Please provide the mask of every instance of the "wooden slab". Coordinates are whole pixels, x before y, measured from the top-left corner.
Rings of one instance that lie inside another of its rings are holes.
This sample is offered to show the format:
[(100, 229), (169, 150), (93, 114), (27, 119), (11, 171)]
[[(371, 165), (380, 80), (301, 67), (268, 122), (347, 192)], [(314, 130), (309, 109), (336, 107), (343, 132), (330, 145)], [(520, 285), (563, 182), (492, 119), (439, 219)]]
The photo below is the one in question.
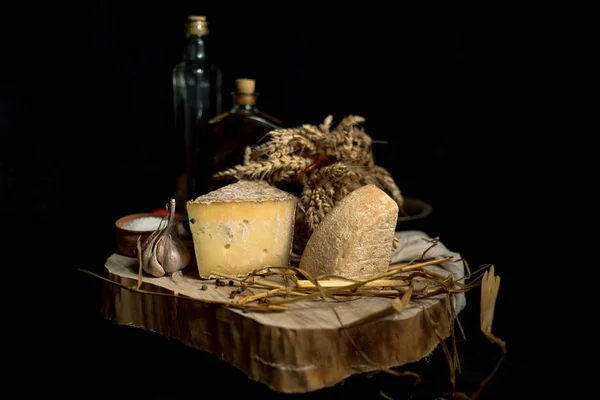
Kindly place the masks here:
[[(212, 353), (241, 370), (251, 379), (262, 383), (277, 391), (289, 393), (307, 392), (335, 385), (352, 374), (397, 366), (416, 361), (428, 355), (440, 342), (424, 313), (424, 308), (437, 325), (438, 332), (445, 338), (449, 335), (448, 301), (446, 296), (410, 302), (403, 312), (364, 325), (341, 330), (337, 314), (345, 325), (390, 306), (392, 299), (369, 297), (342, 303), (333, 303), (320, 300), (293, 303), (289, 310), (275, 313), (247, 312), (218, 305), (192, 301), (183, 297), (156, 296), (131, 292), (115, 285), (105, 284), (103, 296), (103, 315), (116, 323), (146, 329), (180, 341), (189, 346)], [(228, 286), (217, 288), (213, 280), (200, 280), (195, 269), (185, 268), (183, 277), (166, 277), (156, 278), (144, 276), (142, 289), (165, 293), (175, 293), (193, 298), (228, 301), (231, 290)], [(137, 259), (115, 254), (105, 263), (105, 277), (128, 286), (137, 284)], [(392, 260), (415, 254), (427, 247), (422, 239), (424, 234), (398, 232), (401, 247)], [(430, 267), (441, 273), (461, 275), (455, 262), (448, 268)], [(449, 252), (441, 245), (435, 250), (439, 256), (458, 254)], [(455, 305), (459, 311), (464, 307), (464, 297), (459, 296)], [(208, 290), (200, 290), (203, 284), (208, 285)]]

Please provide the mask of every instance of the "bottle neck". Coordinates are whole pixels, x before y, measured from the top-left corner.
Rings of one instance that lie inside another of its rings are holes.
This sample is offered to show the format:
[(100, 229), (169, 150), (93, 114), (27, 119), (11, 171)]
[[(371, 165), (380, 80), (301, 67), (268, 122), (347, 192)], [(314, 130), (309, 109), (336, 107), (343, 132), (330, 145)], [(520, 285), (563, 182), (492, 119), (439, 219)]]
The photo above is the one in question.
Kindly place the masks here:
[(206, 57), (206, 44), (205, 42), (206, 36), (190, 35), (186, 38), (186, 43), (184, 55), (184, 59), (189, 60), (202, 59)]
[(257, 105), (256, 105), (258, 93), (247, 94), (245, 93), (236, 93), (232, 93), (233, 99), (233, 104), (232, 108), (230, 112), (235, 113), (257, 113), (258, 111)]

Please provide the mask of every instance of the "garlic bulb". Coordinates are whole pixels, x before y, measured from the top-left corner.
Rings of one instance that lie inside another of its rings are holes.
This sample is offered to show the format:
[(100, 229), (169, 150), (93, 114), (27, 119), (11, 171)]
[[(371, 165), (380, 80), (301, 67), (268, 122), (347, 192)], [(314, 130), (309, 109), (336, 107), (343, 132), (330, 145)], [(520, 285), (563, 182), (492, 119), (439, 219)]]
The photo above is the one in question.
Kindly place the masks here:
[(191, 258), (190, 253), (181, 240), (178, 234), (177, 227), (177, 223), (175, 219), (175, 200), (171, 199), (169, 205), (169, 212), (167, 225), (163, 228), (160, 227), (149, 236), (142, 246), (142, 267), (144, 271), (155, 277), (160, 277), (166, 274), (172, 274), (186, 267), (190, 262)]

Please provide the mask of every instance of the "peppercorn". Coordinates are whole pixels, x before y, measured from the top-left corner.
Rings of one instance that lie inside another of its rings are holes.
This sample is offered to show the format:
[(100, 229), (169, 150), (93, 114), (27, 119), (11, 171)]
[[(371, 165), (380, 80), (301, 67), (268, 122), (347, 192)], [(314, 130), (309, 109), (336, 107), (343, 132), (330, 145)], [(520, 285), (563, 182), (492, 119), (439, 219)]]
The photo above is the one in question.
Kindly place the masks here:
[(206, 289), (207, 291), (207, 286), (208, 285), (204, 284), (201, 286), (201, 290), (205, 291)]
[(232, 280), (229, 281), (229, 286), (233, 286), (234, 285), (234, 281)]
[(232, 292), (229, 296), (230, 299), (233, 299), (235, 296), (234, 292), (233, 294)]

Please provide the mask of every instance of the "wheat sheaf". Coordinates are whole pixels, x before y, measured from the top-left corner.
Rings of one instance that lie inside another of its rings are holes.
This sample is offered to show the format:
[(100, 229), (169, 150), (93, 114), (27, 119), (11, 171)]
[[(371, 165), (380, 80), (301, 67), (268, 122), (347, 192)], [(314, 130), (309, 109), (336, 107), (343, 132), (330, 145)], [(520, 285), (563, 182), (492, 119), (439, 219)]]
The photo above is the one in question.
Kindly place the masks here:
[(333, 116), (329, 115), (320, 126), (306, 124), (295, 128), (275, 130), (268, 133), (263, 143), (245, 148), (244, 163), (214, 174), (215, 179), (262, 180), (295, 193), (300, 199), (296, 222), (297, 228), (296, 233), (300, 242), (307, 240), (328, 212), (343, 198), (355, 189), (368, 184), (374, 184), (390, 195), (398, 204), (401, 210), (404, 202), (401, 192), (391, 175), (387, 170), (375, 164), (372, 149), (372, 139), (362, 127), (364, 117), (351, 115), (346, 117), (332, 129)]

